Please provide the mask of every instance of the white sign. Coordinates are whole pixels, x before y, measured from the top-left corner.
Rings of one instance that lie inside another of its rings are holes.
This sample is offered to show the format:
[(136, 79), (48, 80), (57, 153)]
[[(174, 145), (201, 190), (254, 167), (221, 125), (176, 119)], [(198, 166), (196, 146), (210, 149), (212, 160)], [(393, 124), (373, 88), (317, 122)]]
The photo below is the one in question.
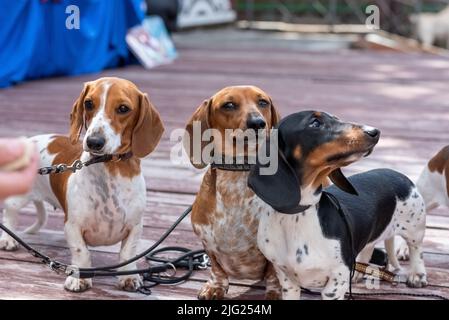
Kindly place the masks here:
[(230, 0), (181, 0), (181, 10), (178, 16), (178, 27), (180, 28), (205, 25), (225, 23), (235, 21), (236, 17), (236, 13), (232, 9)]

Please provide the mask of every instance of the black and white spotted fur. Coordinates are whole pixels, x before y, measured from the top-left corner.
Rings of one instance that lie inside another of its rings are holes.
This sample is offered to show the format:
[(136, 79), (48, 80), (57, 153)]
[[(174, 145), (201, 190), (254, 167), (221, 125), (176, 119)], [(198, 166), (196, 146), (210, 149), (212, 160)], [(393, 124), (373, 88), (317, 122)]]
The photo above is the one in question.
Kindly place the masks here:
[[(323, 287), (322, 299), (343, 299), (349, 287), (350, 275), (352, 261), (350, 236), (344, 220), (328, 197), (323, 195), (321, 188), (317, 190), (301, 184), (301, 177), (298, 177), (300, 192), (300, 206), (311, 206), (304, 211), (293, 214), (286, 214), (274, 209), (271, 205), (259, 199), (262, 212), (258, 232), (258, 245), (266, 257), (273, 263), (282, 286), (284, 299), (300, 299), (300, 287), (311, 288)], [(389, 254), (390, 263), (396, 268), (400, 268), (394, 253), (394, 236), (399, 235), (405, 239), (410, 249), (410, 265), (407, 282), (408, 286), (419, 287), (426, 285), (426, 273), (421, 248), (425, 230), (425, 207), (423, 199), (412, 182), (402, 174), (388, 169), (379, 169), (351, 176), (348, 183), (357, 191), (358, 195), (348, 193), (333, 185), (323, 190), (333, 195), (338, 201), (346, 214), (352, 233), (355, 254), (358, 254), (357, 261), (366, 263), (370, 260), (375, 244), (381, 241), (386, 241), (386, 248)], [(269, 181), (273, 187), (272, 192), (284, 192), (276, 181), (276, 177), (268, 178), (260, 178), (254, 170), (248, 184), (261, 198), (268, 198), (266, 185)], [(279, 151), (287, 154), (286, 159), (290, 158), (286, 149), (295, 147), (283, 142)], [(280, 123), (279, 129), (280, 140), (290, 133)], [(292, 171), (296, 171), (296, 165), (293, 160), (289, 165)], [(298, 127), (301, 125), (301, 119), (307, 115), (297, 116)], [(339, 120), (332, 118), (329, 125), (332, 129), (332, 123)], [(316, 139), (313, 143), (321, 143)], [(285, 177), (280, 183), (285, 183)]]

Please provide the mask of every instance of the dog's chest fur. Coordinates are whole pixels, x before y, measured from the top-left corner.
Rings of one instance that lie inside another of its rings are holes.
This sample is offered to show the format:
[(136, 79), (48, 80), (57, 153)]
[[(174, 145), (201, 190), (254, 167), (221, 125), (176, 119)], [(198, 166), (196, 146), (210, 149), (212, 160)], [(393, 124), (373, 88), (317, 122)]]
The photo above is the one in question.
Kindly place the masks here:
[[(94, 246), (101, 245), (112, 245), (124, 239), (133, 226), (141, 223), (141, 216), (144, 211), (146, 198), (146, 191), (145, 182), (141, 174), (133, 178), (123, 177), (118, 174), (111, 174), (104, 164), (99, 163), (85, 168), (68, 177), (66, 194), (63, 196), (67, 204), (66, 223), (79, 225), (83, 236), (87, 244)], [(44, 200), (56, 207), (61, 207), (60, 203), (52, 190), (50, 183), (50, 175), (38, 177), (34, 188), (30, 196), (33, 200), (38, 201)], [(53, 135), (44, 135), (31, 138), (36, 144), (40, 153), (40, 166), (50, 166), (54, 164), (56, 154), (49, 154), (47, 147), (59, 136)], [(86, 161), (88, 156), (85, 152), (80, 160)]]
[[(267, 207), (247, 186), (248, 173), (242, 172), (230, 172), (216, 169), (214, 174), (210, 169), (206, 174), (204, 183), (215, 184), (215, 188), (211, 188), (206, 196), (209, 200), (215, 197), (215, 201), (209, 201), (210, 208), (207, 203), (201, 204), (201, 198), (197, 198), (198, 202), (192, 217), (193, 227), (209, 254), (213, 254), (220, 265), (228, 275), (238, 278), (261, 279), (264, 275), (266, 260), (257, 246), (257, 233), (260, 215)], [(209, 216), (198, 224), (196, 215), (206, 214)], [(211, 194), (213, 189), (215, 193)]]
[[(67, 199), (68, 211), (68, 218), (67, 223), (75, 223), (80, 226), (86, 243), (93, 246), (102, 245), (111, 245), (116, 243), (127, 237), (130, 230), (135, 226), (141, 222), (141, 217), (145, 207), (145, 182), (142, 175), (131, 178), (123, 177), (119, 175), (112, 175), (106, 168), (104, 164), (98, 164), (91, 167), (85, 168), (69, 178), (68, 185), (68, 192), (71, 196)], [(88, 156), (83, 153), (83, 157)]]
[(291, 280), (295, 279), (301, 286), (308, 287), (320, 287), (326, 284), (329, 275), (334, 268), (342, 263), (340, 242), (337, 240), (325, 238), (322, 232), (319, 219), (316, 213), (316, 209), (313, 207), (302, 213), (290, 215), (280, 213), (273, 211), (267, 211), (261, 215), (258, 236), (258, 243), (261, 250), (266, 256), (276, 267), (281, 269)]

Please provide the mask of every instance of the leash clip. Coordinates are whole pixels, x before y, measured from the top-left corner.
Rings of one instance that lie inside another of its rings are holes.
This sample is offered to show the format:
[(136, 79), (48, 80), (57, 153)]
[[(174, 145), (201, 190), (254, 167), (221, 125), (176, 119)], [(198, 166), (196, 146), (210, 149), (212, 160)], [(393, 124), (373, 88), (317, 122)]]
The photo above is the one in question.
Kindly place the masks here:
[(66, 164), (60, 164), (56, 166), (56, 171), (54, 172), (58, 173), (62, 173), (66, 171), (67, 171), (68, 167)]
[(50, 261), (48, 264), (49, 268), (56, 273), (59, 274), (65, 273), (67, 268), (63, 265), (58, 262), (54, 261)]
[(84, 166), (83, 162), (81, 160), (77, 160), (68, 168), (71, 169), (74, 174), (77, 170), (81, 170)]
[(171, 272), (165, 271), (162, 275), (166, 276), (167, 277), (174, 277), (176, 275), (177, 271), (176, 267), (171, 263), (167, 263), (166, 265), (171, 268), (172, 271)]
[(53, 168), (51, 167), (43, 167), (44, 168), (40, 168), (38, 171), (38, 174), (41, 175), (47, 175), (53, 172)]
[(208, 255), (207, 254), (203, 254), (202, 256), (202, 260), (200, 264), (198, 265), (198, 269), (203, 270), (207, 269), (209, 265), (210, 261), (210, 259)]
[(74, 265), (70, 265), (66, 267), (65, 272), (66, 275), (69, 276), (79, 279), (80, 277), (80, 271), (78, 266)]

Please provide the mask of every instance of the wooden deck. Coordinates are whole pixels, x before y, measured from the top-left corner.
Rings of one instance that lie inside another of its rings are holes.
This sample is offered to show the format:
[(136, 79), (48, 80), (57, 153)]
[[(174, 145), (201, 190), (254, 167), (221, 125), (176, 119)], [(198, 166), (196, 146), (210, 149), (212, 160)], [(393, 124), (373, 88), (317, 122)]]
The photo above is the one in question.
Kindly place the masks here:
[[(0, 90), (0, 136), (34, 135), (49, 132), (64, 133), (68, 131), (69, 112), (85, 81), (104, 76), (119, 76), (133, 81), (146, 91), (162, 114), (167, 130), (158, 148), (143, 164), (148, 185), (148, 202), (141, 250), (153, 243), (193, 200), (203, 173), (188, 166), (173, 165), (169, 160), (170, 147), (169, 134), (174, 128), (182, 128), (190, 115), (201, 102), (222, 87), (233, 84), (255, 84), (269, 92), (283, 115), (306, 109), (319, 109), (331, 112), (345, 119), (380, 127), (384, 136), (371, 156), (347, 169), (347, 174), (380, 167), (395, 168), (416, 179), (428, 159), (444, 145), (449, 144), (449, 60), (429, 55), (356, 51), (341, 49), (330, 51), (303, 51), (298, 43), (274, 38), (280, 36), (264, 35), (247, 37), (242, 40), (237, 36), (229, 37), (216, 31), (205, 31), (178, 36), (179, 59), (173, 64), (146, 71), (138, 65), (79, 77), (57, 78), (28, 82), (12, 88)], [(207, 278), (208, 272), (196, 272), (190, 280), (178, 286), (157, 286), (150, 296), (119, 291), (115, 286), (115, 279), (98, 278), (94, 280), (94, 288), (82, 294), (68, 293), (62, 288), (64, 278), (50, 272), (22, 249), (17, 252), (0, 252), (0, 299), (195, 299), (198, 290)], [(429, 213), (424, 256), (428, 270), (429, 286), (424, 289), (411, 290), (402, 285), (395, 287), (383, 283), (380, 291), (423, 293), (434, 293), (449, 296), (449, 209), (438, 209)], [(31, 244), (62, 261), (69, 262), (69, 254), (62, 230), (63, 220), (61, 212), (50, 209), (49, 223), (40, 234), (25, 237)], [(259, 284), (233, 281), (229, 291), (229, 298), (250, 299), (262, 299), (264, 294)], [(189, 221), (184, 221), (165, 244), (200, 248), (200, 243), (192, 232)], [(117, 261), (118, 246), (93, 248), (93, 265), (109, 264)], [(33, 222), (34, 208), (28, 207), (20, 217), (21, 229)], [(368, 292), (363, 286), (357, 285), (354, 292)], [(383, 299), (404, 298), (397, 296), (383, 297)], [(305, 294), (304, 298), (317, 299)]]

